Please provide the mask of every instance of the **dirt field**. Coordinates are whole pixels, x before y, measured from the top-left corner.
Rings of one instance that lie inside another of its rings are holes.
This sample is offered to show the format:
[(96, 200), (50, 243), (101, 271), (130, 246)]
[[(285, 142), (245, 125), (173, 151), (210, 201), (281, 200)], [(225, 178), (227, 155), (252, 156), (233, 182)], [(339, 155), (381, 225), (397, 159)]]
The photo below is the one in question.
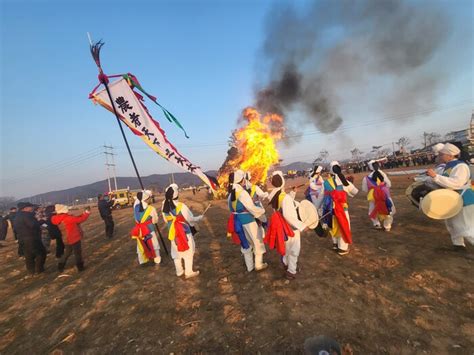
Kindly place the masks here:
[[(4, 354), (53, 353), (248, 353), (301, 352), (305, 338), (315, 335), (327, 335), (352, 348), (355, 354), (474, 354), (474, 247), (468, 245), (468, 253), (460, 254), (449, 250), (450, 238), (442, 222), (427, 219), (412, 206), (404, 196), (404, 190), (410, 182), (408, 176), (392, 177), (394, 187), (392, 191), (397, 209), (394, 226), (390, 233), (373, 230), (367, 216), (366, 196), (362, 193), (349, 201), (354, 240), (350, 255), (342, 257), (331, 251), (331, 240), (318, 238), (312, 231), (303, 233), (300, 260), (301, 272), (295, 281), (285, 281), (276, 251), (267, 251), (266, 259), (271, 266), (261, 273), (247, 273), (238, 247), (226, 239), (225, 231), (228, 212), (224, 201), (215, 201), (199, 228), (195, 266), (202, 273), (198, 278), (186, 280), (175, 277), (173, 261), (165, 258), (161, 266), (137, 266), (135, 243), (127, 236), (133, 224), (131, 208), (114, 212), (117, 235), (112, 241), (105, 240), (103, 224), (96, 210), (84, 225), (85, 236), (83, 246), (87, 269), (79, 275), (70, 259), (64, 276), (57, 273), (54, 255), (48, 255), (45, 274), (25, 279), (24, 261), (16, 256), (16, 244), (10, 237), (0, 250), (0, 352)], [(207, 204), (205, 192), (200, 192), (195, 196), (186, 192), (183, 199), (198, 214)], [(356, 186), (360, 186), (361, 176), (356, 175)], [(298, 183), (290, 180), (287, 185)]]

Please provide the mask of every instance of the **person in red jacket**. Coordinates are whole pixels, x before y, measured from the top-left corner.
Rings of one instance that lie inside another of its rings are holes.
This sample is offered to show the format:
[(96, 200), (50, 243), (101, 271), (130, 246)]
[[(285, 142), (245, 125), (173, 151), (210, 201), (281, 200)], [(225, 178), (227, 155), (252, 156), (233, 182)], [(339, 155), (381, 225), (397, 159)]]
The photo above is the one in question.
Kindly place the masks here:
[(82, 257), (82, 252), (81, 241), (83, 234), (82, 230), (79, 225), (81, 223), (87, 220), (90, 214), (89, 208), (85, 209), (84, 213), (79, 216), (75, 216), (68, 213), (68, 206), (57, 204), (55, 206), (56, 215), (52, 216), (51, 221), (54, 224), (59, 226), (63, 236), (65, 236), (65, 251), (58, 263), (58, 269), (61, 273), (64, 270), (67, 260), (73, 252), (75, 256), (76, 266), (79, 272), (84, 270), (84, 263)]

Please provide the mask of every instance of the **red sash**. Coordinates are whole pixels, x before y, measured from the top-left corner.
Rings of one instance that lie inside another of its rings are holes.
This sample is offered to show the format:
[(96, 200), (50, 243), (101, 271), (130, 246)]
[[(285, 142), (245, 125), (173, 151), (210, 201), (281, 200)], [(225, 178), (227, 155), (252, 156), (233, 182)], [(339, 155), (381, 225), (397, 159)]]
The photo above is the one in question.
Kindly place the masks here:
[(131, 236), (133, 237), (131, 238), (141, 236), (139, 237), (143, 238), (149, 234), (150, 234), (150, 232), (148, 226), (148, 225), (152, 223), (152, 220), (150, 219), (144, 222), (145, 223), (136, 222), (136, 224), (131, 231)]
[(374, 209), (373, 210), (370, 214), (370, 218), (374, 219), (376, 218), (378, 214), (383, 215), (389, 215), (389, 212), (386, 203), (386, 195), (381, 186), (377, 186), (373, 188), (374, 205)]
[(187, 222), (186, 221), (184, 217), (180, 214), (175, 218), (174, 222), (175, 236), (175, 242), (177, 246), (178, 251), (181, 252), (185, 252), (183, 251), (189, 250), (189, 246), (185, 230), (183, 224)]
[(334, 190), (329, 192), (331, 196), (334, 203), (333, 211), (333, 215), (335, 216), (341, 231), (341, 234), (345, 242), (352, 245), (352, 237), (348, 219), (347, 218), (343, 205), (347, 203), (347, 196), (345, 191), (339, 190)]
[(280, 255), (284, 256), (286, 252), (285, 245), (285, 237), (294, 237), (294, 232), (288, 223), (279, 211), (275, 211), (272, 215), (270, 219), (269, 226), (266, 235), (264, 239), (264, 243), (269, 245), (270, 250), (276, 248)]

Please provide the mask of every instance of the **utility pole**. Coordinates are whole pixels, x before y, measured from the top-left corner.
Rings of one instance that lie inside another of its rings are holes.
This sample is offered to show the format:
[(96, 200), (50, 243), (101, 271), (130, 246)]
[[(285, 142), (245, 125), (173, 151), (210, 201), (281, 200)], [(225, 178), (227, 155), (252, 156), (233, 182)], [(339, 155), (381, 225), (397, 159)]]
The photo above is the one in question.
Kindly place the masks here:
[[(106, 166), (108, 183), (109, 192), (112, 191), (110, 175), (110, 167), (112, 167), (113, 177), (114, 180), (115, 190), (117, 190), (116, 172), (115, 167), (113, 148), (112, 146), (108, 146), (104, 144), (104, 149), (105, 149), (104, 153), (106, 162), (105, 165)], [(109, 155), (111, 160), (109, 161)]]

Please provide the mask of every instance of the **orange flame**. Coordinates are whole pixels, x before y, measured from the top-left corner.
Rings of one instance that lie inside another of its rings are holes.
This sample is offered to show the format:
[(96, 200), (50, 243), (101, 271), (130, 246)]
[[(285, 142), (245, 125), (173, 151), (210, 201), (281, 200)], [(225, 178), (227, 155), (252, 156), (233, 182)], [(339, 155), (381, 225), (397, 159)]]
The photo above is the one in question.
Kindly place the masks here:
[(252, 183), (265, 183), (269, 168), (279, 162), (279, 154), (276, 148), (276, 142), (282, 138), (285, 130), (282, 117), (276, 114), (267, 114), (262, 117), (260, 113), (254, 108), (248, 107), (243, 110), (243, 119), (246, 123), (243, 127), (236, 129), (233, 133), (234, 144), (238, 151), (237, 155), (231, 159), (228, 158), (219, 171), (218, 181), (220, 186), (225, 186), (228, 182), (228, 176), (233, 170), (240, 169), (250, 172), (252, 177)]

